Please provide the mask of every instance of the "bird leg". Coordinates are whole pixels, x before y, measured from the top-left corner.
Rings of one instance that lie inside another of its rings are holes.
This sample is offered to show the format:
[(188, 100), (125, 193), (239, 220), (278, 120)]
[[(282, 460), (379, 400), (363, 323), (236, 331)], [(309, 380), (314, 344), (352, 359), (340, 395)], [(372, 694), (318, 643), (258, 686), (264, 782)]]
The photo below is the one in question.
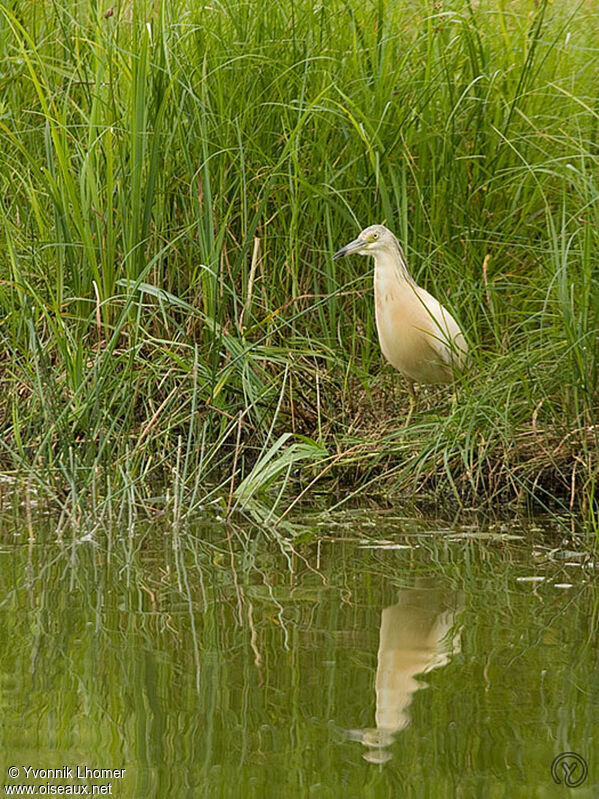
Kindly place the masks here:
[(404, 426), (408, 426), (411, 420), (412, 415), (417, 403), (416, 395), (414, 389), (414, 384), (410, 379), (406, 379), (409, 395), (409, 401), (410, 405), (408, 414), (404, 424)]
[(451, 396), (451, 408), (452, 414), (455, 414), (457, 407), (457, 391), (454, 389)]

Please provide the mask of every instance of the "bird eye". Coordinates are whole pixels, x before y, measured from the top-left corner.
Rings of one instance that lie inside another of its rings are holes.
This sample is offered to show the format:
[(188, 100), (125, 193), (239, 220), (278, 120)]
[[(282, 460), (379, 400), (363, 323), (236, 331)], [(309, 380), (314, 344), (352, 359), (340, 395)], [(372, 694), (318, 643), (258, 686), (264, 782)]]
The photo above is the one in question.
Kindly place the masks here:
[(378, 232), (373, 232), (372, 237), (373, 240), (377, 240), (379, 237), (379, 236)]

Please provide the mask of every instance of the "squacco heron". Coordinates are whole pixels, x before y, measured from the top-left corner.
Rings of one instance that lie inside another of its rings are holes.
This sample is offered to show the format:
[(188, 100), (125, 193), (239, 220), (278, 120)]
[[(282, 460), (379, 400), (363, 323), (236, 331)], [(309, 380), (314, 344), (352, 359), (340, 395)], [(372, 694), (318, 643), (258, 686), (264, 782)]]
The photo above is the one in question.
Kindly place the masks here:
[(335, 253), (333, 259), (353, 254), (373, 256), (375, 264), (374, 285), (376, 323), (381, 349), (385, 357), (406, 379), (410, 395), (410, 409), (407, 422), (411, 417), (415, 404), (414, 383), (431, 384), (451, 383), (455, 371), (463, 368), (467, 351), (466, 341), (458, 323), (445, 307), (424, 289), (416, 284), (410, 274), (404, 253), (395, 235), (382, 225), (373, 225), (363, 230), (356, 239)]

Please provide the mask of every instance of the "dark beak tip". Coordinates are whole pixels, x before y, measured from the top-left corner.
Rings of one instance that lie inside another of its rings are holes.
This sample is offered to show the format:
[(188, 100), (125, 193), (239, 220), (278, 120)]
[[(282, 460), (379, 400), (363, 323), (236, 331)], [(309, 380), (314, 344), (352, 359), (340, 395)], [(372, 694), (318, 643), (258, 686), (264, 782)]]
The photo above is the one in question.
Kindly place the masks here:
[(359, 239), (355, 239), (347, 244), (336, 252), (335, 252), (333, 256), (333, 260), (356, 253), (359, 253), (362, 249), (364, 245), (363, 241)]

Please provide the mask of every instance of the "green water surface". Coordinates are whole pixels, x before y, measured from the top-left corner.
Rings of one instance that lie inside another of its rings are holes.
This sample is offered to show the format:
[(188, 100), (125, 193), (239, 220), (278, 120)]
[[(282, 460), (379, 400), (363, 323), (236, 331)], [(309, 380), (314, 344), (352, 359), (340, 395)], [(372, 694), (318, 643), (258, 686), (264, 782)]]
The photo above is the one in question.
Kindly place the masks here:
[[(313, 540), (291, 540), (287, 534), (213, 521), (174, 529), (165, 524), (127, 526), (116, 522), (110, 530), (62, 530), (58, 542), (54, 523), (4, 524), (0, 554), (0, 795), (24, 785), (34, 796), (66, 790), (125, 797), (585, 797), (599, 796), (599, 671), (596, 630), (599, 597), (594, 563), (570, 544), (557, 545), (555, 532), (513, 524), (457, 526), (370, 512), (304, 522)], [(581, 765), (565, 760), (551, 773), (552, 761), (562, 752), (577, 752), (587, 761), (588, 775), (579, 788), (565, 786), (581, 777)], [(35, 776), (25, 769), (64, 769), (64, 773)], [(86, 769), (113, 770), (99, 778)]]

